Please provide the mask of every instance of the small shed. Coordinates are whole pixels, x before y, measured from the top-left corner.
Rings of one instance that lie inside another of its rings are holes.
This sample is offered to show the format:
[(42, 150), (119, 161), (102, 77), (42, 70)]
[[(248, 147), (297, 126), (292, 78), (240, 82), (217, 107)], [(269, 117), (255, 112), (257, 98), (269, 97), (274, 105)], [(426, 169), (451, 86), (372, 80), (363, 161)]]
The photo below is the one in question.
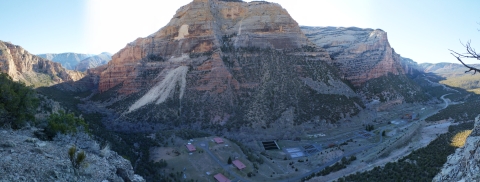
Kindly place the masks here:
[(187, 144), (186, 147), (189, 152), (195, 152), (196, 150), (195, 146), (191, 144)]
[(241, 170), (247, 167), (242, 163), (242, 162), (238, 160), (235, 160), (231, 162), (235, 165), (233, 166), (235, 166), (240, 170)]
[(219, 173), (215, 175), (214, 174), (214, 178), (219, 182), (231, 182), (231, 180), (230, 180), (222, 174), (220, 173)]
[(214, 140), (217, 144), (221, 144), (224, 143), (223, 139), (219, 137), (215, 137)]

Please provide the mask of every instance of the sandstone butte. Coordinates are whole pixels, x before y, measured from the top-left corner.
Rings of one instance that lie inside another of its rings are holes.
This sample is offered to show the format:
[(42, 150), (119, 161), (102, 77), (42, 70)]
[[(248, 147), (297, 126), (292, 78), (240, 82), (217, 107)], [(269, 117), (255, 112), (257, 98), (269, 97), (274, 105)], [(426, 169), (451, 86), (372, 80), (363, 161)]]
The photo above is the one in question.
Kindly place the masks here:
[(30, 53), (19, 46), (6, 42), (0, 41), (0, 72), (6, 73), (14, 79), (12, 80), (24, 82), (26, 85), (30, 85), (35, 87), (44, 86), (49, 86), (60, 83), (80, 80), (86, 74), (76, 71), (67, 70), (61, 66), (61, 64), (39, 57)]
[[(125, 94), (130, 94), (138, 91), (140, 86), (139, 73), (145, 70), (145, 65), (140, 62), (150, 55), (162, 57), (166, 62), (147, 65), (163, 69), (170, 69), (185, 65), (198, 67), (198, 69), (207, 69), (212, 71), (208, 79), (218, 79), (232, 76), (224, 69), (219, 49), (222, 45), (222, 37), (234, 35), (234, 47), (251, 47), (281, 49), (300, 48), (304, 45), (311, 44), (307, 39), (296, 22), (290, 16), (287, 11), (277, 4), (265, 2), (226, 2), (215, 0), (194, 0), (193, 2), (180, 8), (168, 24), (160, 30), (145, 38), (139, 38), (112, 56), (112, 61), (108, 63), (108, 67), (100, 75), (99, 91), (103, 92), (121, 83), (123, 84), (119, 92)], [(206, 61), (199, 65), (194, 65), (188, 55), (194, 53), (203, 53), (213, 51), (212, 59)], [(209, 86), (197, 88), (203, 90), (210, 90), (215, 88)]]

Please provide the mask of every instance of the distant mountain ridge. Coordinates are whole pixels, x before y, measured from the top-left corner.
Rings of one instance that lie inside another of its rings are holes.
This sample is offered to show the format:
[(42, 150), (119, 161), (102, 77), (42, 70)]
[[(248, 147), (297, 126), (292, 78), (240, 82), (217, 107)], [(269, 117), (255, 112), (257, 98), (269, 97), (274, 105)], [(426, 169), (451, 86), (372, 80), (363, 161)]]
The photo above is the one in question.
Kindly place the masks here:
[(76, 65), (80, 63), (80, 61), (95, 55), (91, 54), (73, 53), (49, 53), (47, 54), (38, 54), (37, 56), (56, 62), (61, 63), (61, 65), (65, 68), (69, 70), (74, 70)]
[(95, 68), (99, 66), (107, 64), (112, 58), (112, 54), (111, 54), (107, 52), (104, 52), (98, 55), (92, 56), (82, 60), (76, 65), (74, 70), (81, 71), (83, 72), (91, 68)]
[(96, 55), (92, 54), (72, 53), (62, 53), (42, 54), (38, 54), (37, 56), (56, 62), (61, 63), (63, 67), (69, 70), (85, 71), (88, 69), (97, 67), (105, 64), (112, 59), (111, 58), (112, 54), (111, 54), (107, 52), (103, 52), (103, 53)]
[[(480, 74), (464, 73), (469, 69), (458, 63), (423, 63), (419, 65), (425, 73), (433, 73), (439, 76), (443, 77), (444, 80), (440, 81), (440, 83), (453, 87), (461, 88), (470, 91), (480, 94)], [(469, 66), (480, 67), (480, 64), (473, 64)]]

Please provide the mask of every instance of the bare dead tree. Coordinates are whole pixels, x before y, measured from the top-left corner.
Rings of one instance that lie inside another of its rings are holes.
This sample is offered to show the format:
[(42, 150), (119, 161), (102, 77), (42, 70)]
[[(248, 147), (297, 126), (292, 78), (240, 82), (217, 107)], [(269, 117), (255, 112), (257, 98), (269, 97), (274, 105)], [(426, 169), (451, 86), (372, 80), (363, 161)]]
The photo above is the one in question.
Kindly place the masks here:
[(467, 52), (465, 53), (459, 53), (452, 50), (450, 50), (452, 55), (457, 58), (458, 61), (470, 70), (464, 72), (466, 73), (472, 71), (473, 71), (473, 74), (480, 72), (480, 69), (478, 68), (473, 67), (466, 64), (462, 61), (462, 58), (473, 59), (475, 59), (480, 60), (480, 56), (476, 51), (471, 45), (471, 41), (469, 41), (465, 44), (462, 43), (462, 45), (466, 48)]

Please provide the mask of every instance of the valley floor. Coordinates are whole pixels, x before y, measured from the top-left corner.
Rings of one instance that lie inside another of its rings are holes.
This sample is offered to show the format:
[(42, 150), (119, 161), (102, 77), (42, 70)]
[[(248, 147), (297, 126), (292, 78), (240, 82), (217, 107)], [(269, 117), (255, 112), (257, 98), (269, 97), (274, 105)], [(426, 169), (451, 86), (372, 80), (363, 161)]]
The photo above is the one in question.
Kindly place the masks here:
[(398, 148), (395, 148), (391, 153), (384, 157), (378, 158), (370, 162), (365, 162), (353, 163), (346, 168), (337, 172), (334, 172), (326, 176), (315, 178), (309, 181), (333, 181), (341, 177), (358, 172), (367, 171), (372, 169), (377, 166), (382, 166), (389, 162), (394, 162), (410, 154), (411, 152), (423, 147), (426, 147), (432, 141), (438, 137), (438, 135), (448, 132), (448, 127), (453, 123), (446, 121), (442, 121), (444, 122), (440, 122), (426, 125), (425, 122), (419, 133), (418, 131), (407, 144)]
[(452, 121), (443, 120), (432, 123), (428, 123), (423, 120), (428, 117), (437, 113), (441, 110), (447, 108), (450, 103), (450, 101), (442, 96), (441, 99), (445, 102), (432, 107), (424, 106), (420, 109), (416, 107), (419, 112), (419, 117), (416, 121), (409, 122), (398, 119), (391, 118), (392, 122), (389, 124), (376, 129), (378, 135), (385, 130), (386, 134), (382, 141), (377, 143), (379, 144), (356, 155), (357, 160), (343, 169), (329, 174), (325, 176), (316, 177), (308, 181), (332, 181), (337, 179), (357, 172), (368, 171), (378, 166), (382, 166), (389, 162), (394, 162), (408, 155), (412, 152), (428, 145), (441, 134), (448, 132), (449, 126), (453, 124)]
[[(188, 140), (179, 140), (167, 147), (157, 147), (151, 149), (151, 159), (157, 161), (166, 160), (168, 167), (164, 170), (164, 174), (182, 172), (184, 179), (201, 179), (207, 181), (212, 181), (215, 174), (221, 173), (231, 179), (238, 181), (300, 181), (313, 173), (317, 173), (338, 162), (344, 157), (356, 156), (356, 160), (354, 160), (344, 169), (311, 179), (309, 181), (331, 181), (349, 174), (369, 170), (377, 166), (382, 166), (389, 162), (395, 161), (407, 155), (413, 151), (426, 146), (439, 135), (448, 131), (451, 121), (441, 121), (433, 123), (426, 123), (424, 119), (447, 107), (450, 102), (444, 98), (444, 103), (430, 106), (420, 105), (408, 105), (409, 107), (400, 106), (376, 115), (377, 118), (382, 118), (376, 123), (374, 131), (366, 131), (364, 126), (360, 124), (350, 126), (343, 129), (320, 131), (306, 135), (301, 141), (285, 140), (277, 140), (280, 150), (268, 150), (259, 156), (263, 162), (251, 161), (248, 154), (235, 142), (226, 139), (224, 144), (215, 144), (213, 137), (195, 138)], [(245, 169), (239, 170), (228, 164), (228, 157), (233, 160), (238, 159), (246, 165)], [(418, 111), (418, 119), (410, 120), (403, 120), (399, 118), (407, 112)], [(188, 142), (197, 147), (197, 152), (188, 152), (185, 146)], [(296, 149), (303, 152), (304, 156), (300, 157), (292, 156), (291, 150)], [(375, 116), (367, 113), (362, 116)], [(255, 145), (262, 146), (259, 140)], [(361, 123), (356, 120), (350, 123)], [(360, 115), (359, 119), (366, 119)]]

